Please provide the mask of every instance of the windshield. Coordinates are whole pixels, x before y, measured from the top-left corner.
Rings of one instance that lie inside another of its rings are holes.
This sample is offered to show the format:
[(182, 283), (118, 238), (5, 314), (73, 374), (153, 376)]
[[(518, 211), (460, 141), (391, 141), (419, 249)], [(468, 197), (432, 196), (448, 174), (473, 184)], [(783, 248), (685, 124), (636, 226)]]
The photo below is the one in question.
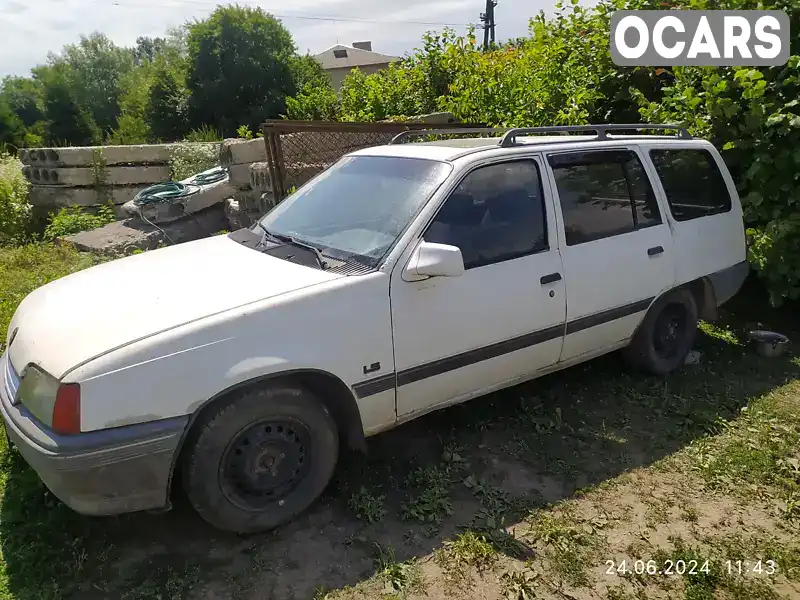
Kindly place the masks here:
[(325, 255), (345, 260), (353, 259), (374, 266), (382, 259), (416, 214), (451, 172), (451, 165), (442, 162), (411, 158), (364, 156), (350, 156), (342, 159), (302, 187), (262, 218), (261, 224), (272, 233), (284, 235), (318, 247)]

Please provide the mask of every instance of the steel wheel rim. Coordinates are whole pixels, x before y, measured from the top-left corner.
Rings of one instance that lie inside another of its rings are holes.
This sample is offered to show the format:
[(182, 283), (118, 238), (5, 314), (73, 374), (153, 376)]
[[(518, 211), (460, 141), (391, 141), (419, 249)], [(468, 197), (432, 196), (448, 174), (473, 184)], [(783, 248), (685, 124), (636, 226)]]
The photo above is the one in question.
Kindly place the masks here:
[(307, 426), (301, 422), (289, 417), (266, 418), (249, 425), (238, 433), (228, 445), (222, 457), (219, 476), (223, 493), (229, 501), (243, 509), (257, 511), (282, 500), (293, 491), (310, 470), (310, 460), (311, 435)]
[(653, 347), (656, 353), (660, 358), (669, 359), (676, 357), (683, 343), (688, 323), (688, 316), (685, 306), (678, 304), (670, 304), (663, 309), (656, 320), (653, 332)]

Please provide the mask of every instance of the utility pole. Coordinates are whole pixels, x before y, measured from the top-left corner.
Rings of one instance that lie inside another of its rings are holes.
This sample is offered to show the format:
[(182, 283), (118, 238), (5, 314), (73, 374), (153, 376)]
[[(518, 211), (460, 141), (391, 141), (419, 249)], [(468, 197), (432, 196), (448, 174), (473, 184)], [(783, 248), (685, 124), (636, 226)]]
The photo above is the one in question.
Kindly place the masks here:
[(492, 45), (495, 43), (495, 28), (496, 26), (494, 9), (498, 0), (486, 0), (486, 12), (480, 14), (480, 21), (484, 24), (481, 26), (484, 30), (484, 42), (483, 46), (485, 51), (489, 49), (490, 45), (490, 40)]

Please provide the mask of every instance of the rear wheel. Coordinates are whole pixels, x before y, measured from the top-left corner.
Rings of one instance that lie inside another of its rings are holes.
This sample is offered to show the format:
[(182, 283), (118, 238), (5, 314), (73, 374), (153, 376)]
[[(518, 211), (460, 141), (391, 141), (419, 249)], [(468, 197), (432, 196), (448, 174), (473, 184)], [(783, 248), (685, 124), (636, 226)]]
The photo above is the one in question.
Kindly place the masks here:
[(289, 520), (304, 510), (318, 497), (330, 480), (337, 460), (339, 443), (335, 422), (323, 403), (306, 390), (285, 386), (275, 386), (261, 389), (251, 389), (232, 398), (204, 417), (196, 436), (190, 443), (183, 484), (191, 503), (204, 519), (218, 528), (243, 533), (271, 529)]
[(695, 341), (698, 321), (698, 309), (693, 295), (689, 290), (679, 289), (668, 293), (657, 300), (651, 307), (630, 344), (624, 351), (625, 358), (634, 365), (655, 374), (662, 375), (672, 372), (683, 364)]

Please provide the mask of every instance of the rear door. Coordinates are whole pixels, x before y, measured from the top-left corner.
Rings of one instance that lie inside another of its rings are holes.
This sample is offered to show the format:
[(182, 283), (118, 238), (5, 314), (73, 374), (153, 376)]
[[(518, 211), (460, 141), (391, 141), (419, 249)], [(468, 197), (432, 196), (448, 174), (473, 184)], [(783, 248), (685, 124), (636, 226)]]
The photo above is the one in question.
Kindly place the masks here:
[(653, 299), (675, 284), (674, 251), (671, 232), (644, 167), (641, 156), (636, 148), (551, 152), (547, 156), (549, 172), (557, 198), (561, 254), (567, 286), (567, 316), (566, 333), (561, 361), (569, 362), (619, 346), (631, 337)]
[(746, 247), (741, 208), (734, 184), (717, 152), (711, 147), (679, 147), (674, 144), (653, 145), (647, 149), (655, 172), (656, 190), (662, 193), (673, 233), (675, 244), (676, 274), (678, 282), (683, 283), (711, 274), (746, 260)]

